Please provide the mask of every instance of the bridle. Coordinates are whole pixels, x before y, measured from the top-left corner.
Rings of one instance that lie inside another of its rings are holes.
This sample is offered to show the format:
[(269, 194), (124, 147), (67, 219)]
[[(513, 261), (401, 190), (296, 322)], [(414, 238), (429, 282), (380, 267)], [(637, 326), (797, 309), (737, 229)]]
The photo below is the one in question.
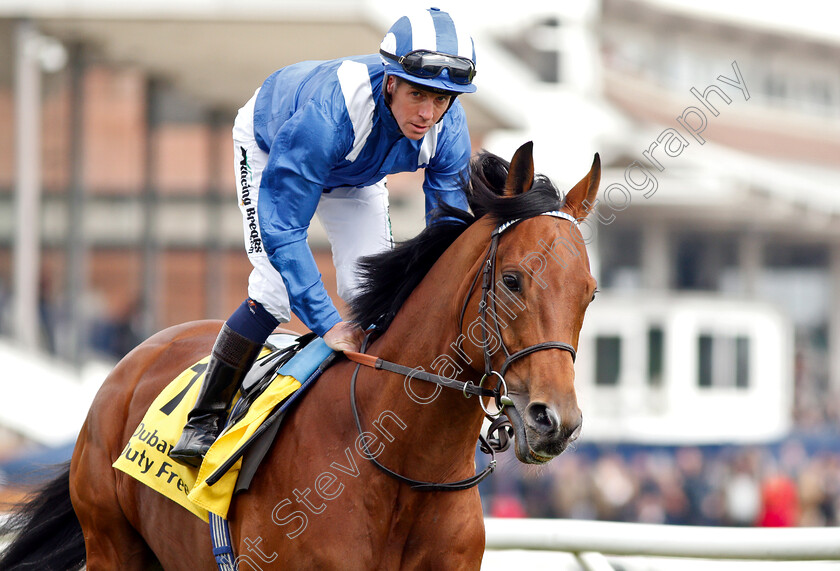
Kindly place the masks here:
[[(482, 279), (482, 297), (479, 306), (479, 314), (481, 321), (485, 324), (492, 321), (499, 344), (506, 356), (499, 372), (492, 370), (490, 346), (487, 337), (487, 327), (482, 327), (482, 342), (485, 366), (485, 378), (494, 375), (499, 376), (499, 383), (504, 385), (504, 374), (513, 362), (534, 352), (549, 349), (559, 349), (569, 352), (574, 363), (576, 359), (576, 350), (569, 343), (553, 341), (538, 343), (515, 352), (511, 354), (504, 342), (502, 337), (496, 310), (496, 292), (495, 269), (497, 252), (500, 235), (506, 230), (522, 221), (521, 218), (506, 222), (497, 227), (491, 235), (491, 242), (483, 262)], [(474, 278), (461, 310), (459, 321), (459, 329), (463, 330), (463, 323), (468, 301), (477, 282), (479, 273)], [(540, 214), (568, 220), (577, 226), (577, 220), (567, 213), (560, 211), (551, 211)], [(488, 307), (492, 312), (492, 320), (487, 319)]]
[[(489, 247), (479, 270), (474, 277), (463, 303), (459, 318), (459, 330), (463, 332), (463, 323), (468, 304), (480, 276), (482, 276), (482, 293), (479, 305), (479, 318), (485, 326), (481, 326), (484, 363), (484, 374), (477, 385), (471, 381), (462, 381), (409, 367), (364, 354), (373, 330), (367, 333), (360, 353), (345, 351), (343, 355), (357, 364), (351, 378), (351, 407), (359, 434), (363, 432), (355, 398), (357, 376), (362, 365), (391, 372), (437, 384), (441, 386), (461, 391), (467, 399), (477, 394), (480, 406), (491, 423), (488, 432), (489, 441), (479, 434), (480, 449), (491, 456), (488, 466), (470, 478), (448, 483), (432, 483), (412, 479), (396, 473), (379, 462), (369, 449), (365, 438), (359, 438), (367, 458), (383, 472), (419, 491), (454, 491), (467, 489), (476, 485), (492, 473), (496, 466), (495, 451), (502, 451), (508, 448), (511, 435), (511, 424), (507, 418), (501, 417), (504, 407), (513, 403), (507, 392), (507, 386), (504, 375), (512, 363), (526, 356), (541, 350), (557, 349), (569, 352), (574, 363), (577, 351), (568, 343), (555, 341), (541, 342), (511, 353), (502, 338), (496, 306), (496, 293), (495, 270), (498, 245), (502, 233), (525, 219), (519, 218), (499, 225), (492, 232)], [(492, 322), (500, 346), (503, 350), (505, 358), (499, 371), (493, 369), (487, 333), (488, 307), (492, 313)], [(539, 214), (568, 220), (577, 226), (579, 222), (569, 214), (561, 211), (550, 211)], [(492, 413), (485, 405), (482, 397), (493, 397), (498, 411)], [(484, 382), (497, 376), (498, 382), (494, 388), (483, 388)], [(498, 433), (497, 439), (491, 438), (492, 433)]]

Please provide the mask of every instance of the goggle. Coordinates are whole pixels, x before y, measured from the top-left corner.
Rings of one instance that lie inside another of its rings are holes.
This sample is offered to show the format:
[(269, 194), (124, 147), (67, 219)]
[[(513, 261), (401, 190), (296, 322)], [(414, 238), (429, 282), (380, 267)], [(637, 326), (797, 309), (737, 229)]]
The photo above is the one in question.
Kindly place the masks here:
[(429, 79), (438, 77), (444, 70), (448, 71), (449, 79), (454, 83), (460, 85), (470, 85), (476, 73), (475, 64), (469, 59), (426, 50), (415, 50), (403, 56), (399, 57), (380, 49), (380, 53), (385, 57), (399, 63), (406, 73), (417, 77)]

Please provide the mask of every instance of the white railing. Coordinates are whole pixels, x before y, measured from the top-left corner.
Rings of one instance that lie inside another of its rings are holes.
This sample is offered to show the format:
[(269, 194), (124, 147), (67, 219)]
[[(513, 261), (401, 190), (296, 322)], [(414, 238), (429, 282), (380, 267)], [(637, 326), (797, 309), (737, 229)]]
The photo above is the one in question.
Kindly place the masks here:
[[(615, 571), (605, 556), (636, 556), (763, 561), (840, 561), (840, 528), (740, 528), (662, 525), (555, 519), (529, 519), (485, 518), (486, 546), (487, 551), (524, 550), (562, 552), (571, 554), (585, 571)], [(0, 538), (0, 552), (5, 544), (4, 538)]]
[(840, 528), (747, 528), (680, 526), (556, 519), (517, 519), (485, 518), (486, 550), (529, 550), (567, 552), (573, 554), (582, 568), (588, 571), (613, 570), (605, 555), (765, 561), (840, 561)]

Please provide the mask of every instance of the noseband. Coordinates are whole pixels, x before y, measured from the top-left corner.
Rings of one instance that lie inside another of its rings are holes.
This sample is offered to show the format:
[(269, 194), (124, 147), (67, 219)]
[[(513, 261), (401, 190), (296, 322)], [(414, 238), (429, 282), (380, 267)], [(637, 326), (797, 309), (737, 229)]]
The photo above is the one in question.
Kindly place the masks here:
[[(360, 436), (363, 432), (356, 404), (355, 391), (356, 380), (361, 365), (396, 373), (461, 391), (467, 399), (476, 394), (481, 407), (490, 421), (488, 436), (498, 431), (498, 440), (489, 442), (479, 434), (480, 449), (492, 457), (486, 469), (472, 477), (455, 482), (433, 483), (415, 480), (399, 474), (382, 465), (368, 450), (366, 439), (361, 440), (368, 459), (381, 470), (392, 477), (420, 491), (457, 491), (475, 486), (492, 473), (496, 466), (495, 451), (508, 449), (510, 435), (507, 429), (511, 426), (508, 420), (500, 417), (505, 406), (514, 404), (507, 392), (507, 386), (504, 375), (512, 363), (526, 356), (541, 350), (557, 349), (569, 352), (574, 363), (577, 351), (568, 343), (556, 341), (538, 343), (512, 353), (508, 349), (503, 340), (496, 311), (496, 296), (495, 269), (500, 234), (525, 219), (520, 218), (503, 223), (494, 229), (487, 253), (482, 263), (482, 269), (475, 275), (461, 309), (459, 320), (459, 330), (463, 332), (463, 323), (468, 303), (480, 275), (482, 276), (482, 296), (479, 305), (479, 318), (486, 326), (489, 306), (492, 313), (492, 321), (499, 344), (505, 353), (505, 359), (499, 371), (493, 369), (486, 327), (481, 327), (484, 359), (484, 374), (477, 386), (471, 381), (465, 382), (397, 364), (364, 353), (371, 331), (366, 337), (361, 353), (345, 351), (344, 355), (350, 360), (358, 363), (351, 378), (351, 407)], [(567, 213), (560, 211), (551, 211), (540, 214), (568, 220), (578, 227), (578, 221)], [(487, 409), (482, 398), (486, 396), (495, 399), (497, 411), (493, 413)], [(495, 376), (499, 380), (494, 389), (483, 388), (484, 381)]]

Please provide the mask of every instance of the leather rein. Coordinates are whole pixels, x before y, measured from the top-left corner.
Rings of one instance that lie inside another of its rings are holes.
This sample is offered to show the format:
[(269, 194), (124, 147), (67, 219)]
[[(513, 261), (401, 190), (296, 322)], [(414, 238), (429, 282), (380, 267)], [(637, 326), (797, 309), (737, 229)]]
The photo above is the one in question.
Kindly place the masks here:
[[(489, 308), (492, 314), (492, 322), (500, 347), (504, 350), (505, 359), (499, 371), (493, 370), (486, 327), (481, 327), (484, 358), (484, 374), (478, 384), (442, 376), (395, 363), (364, 353), (372, 331), (367, 334), (360, 352), (345, 351), (343, 355), (357, 364), (351, 378), (351, 407), (359, 435), (363, 433), (356, 401), (356, 381), (361, 365), (433, 383), (462, 392), (465, 397), (478, 396), (480, 406), (491, 423), (487, 431), (488, 439), (479, 433), (478, 438), (480, 449), (491, 457), (487, 467), (470, 478), (446, 483), (434, 483), (412, 479), (395, 472), (379, 462), (368, 448), (366, 438), (361, 440), (367, 458), (379, 469), (390, 476), (418, 491), (456, 491), (468, 489), (478, 484), (493, 472), (496, 466), (495, 451), (505, 451), (509, 446), (513, 428), (509, 420), (501, 415), (505, 406), (514, 404), (508, 393), (504, 375), (513, 362), (538, 351), (550, 349), (557, 349), (569, 352), (574, 363), (577, 351), (568, 343), (553, 341), (538, 343), (512, 353), (508, 349), (503, 341), (496, 311), (496, 284), (494, 279), (499, 236), (506, 230), (524, 219), (520, 218), (506, 222), (496, 227), (491, 235), (491, 241), (480, 270), (475, 275), (461, 309), (459, 320), (459, 330), (463, 330), (463, 322), (468, 303), (480, 275), (482, 276), (482, 294), (479, 306), (479, 318), (486, 326)], [(567, 220), (578, 226), (577, 220), (567, 213), (560, 211), (551, 211), (540, 214)], [(483, 397), (493, 397), (497, 408), (496, 412), (489, 411), (483, 401)], [(496, 376), (499, 380), (494, 388), (483, 388), (484, 381)], [(491, 437), (495, 433), (499, 433), (496, 438)]]

